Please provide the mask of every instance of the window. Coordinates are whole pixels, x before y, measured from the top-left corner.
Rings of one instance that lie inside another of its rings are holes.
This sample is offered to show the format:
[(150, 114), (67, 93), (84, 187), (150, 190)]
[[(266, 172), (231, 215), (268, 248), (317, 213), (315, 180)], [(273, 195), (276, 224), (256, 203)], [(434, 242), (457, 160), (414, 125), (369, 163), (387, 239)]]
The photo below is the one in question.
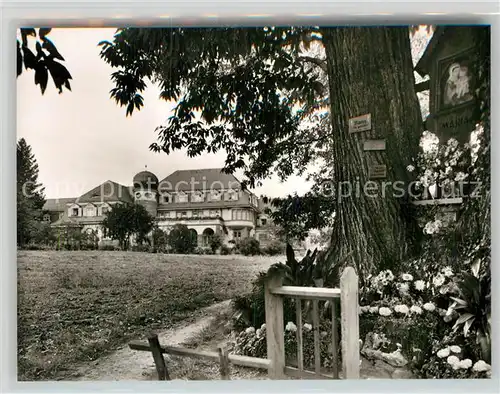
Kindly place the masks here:
[(85, 216), (95, 216), (95, 210), (93, 206), (87, 206), (85, 209)]
[(198, 218), (200, 215), (200, 211), (196, 210), (195, 210), (193, 211), (192, 212), (192, 216)]
[(267, 219), (265, 218), (261, 218), (261, 223), (264, 227), (267, 223)]
[(216, 201), (220, 201), (221, 199), (221, 193), (218, 191), (217, 190), (213, 190), (212, 192), (211, 190), (211, 200)]
[(218, 211), (216, 210), (210, 210), (210, 217), (214, 217), (218, 216)]
[(50, 222), (50, 216), (49, 214), (45, 214), (43, 218), (44, 221), (49, 222)]
[(202, 192), (195, 192), (192, 196), (192, 202), (203, 202), (204, 200), (204, 196)]
[(241, 231), (234, 231), (233, 234), (233, 238), (241, 238)]
[(179, 192), (178, 195), (178, 202), (183, 203), (184, 203), (188, 202), (188, 198), (187, 194), (183, 192)]
[(170, 195), (166, 195), (164, 196), (163, 197), (163, 203), (169, 203), (171, 202), (170, 197)]
[(72, 216), (78, 216), (79, 214), (79, 209), (77, 208), (73, 208), (72, 211)]
[(228, 199), (231, 201), (237, 201), (239, 199), (238, 196), (238, 192), (233, 190), (228, 192)]
[(186, 218), (187, 217), (187, 213), (188, 212), (185, 211), (181, 212), (181, 216), (182, 218)]
[(136, 192), (135, 195), (135, 197), (138, 198), (136, 199), (141, 198), (141, 193), (140, 192)]
[(145, 197), (149, 199), (151, 199), (153, 197), (152, 193), (148, 192), (146, 194), (145, 192)]
[(109, 207), (105, 206), (104, 205), (101, 209), (101, 214), (104, 215), (109, 212)]

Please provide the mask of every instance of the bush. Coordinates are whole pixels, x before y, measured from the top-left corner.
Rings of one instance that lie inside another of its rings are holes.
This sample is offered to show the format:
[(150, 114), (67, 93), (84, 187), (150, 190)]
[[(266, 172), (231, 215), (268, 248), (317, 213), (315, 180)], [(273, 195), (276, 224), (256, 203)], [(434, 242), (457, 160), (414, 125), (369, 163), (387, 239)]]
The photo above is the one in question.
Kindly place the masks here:
[(120, 248), (114, 245), (108, 244), (104, 244), (99, 246), (98, 250), (105, 251), (119, 251), (120, 249)]
[(146, 252), (151, 253), (153, 249), (150, 245), (144, 245), (138, 244), (133, 246), (132, 247), (132, 251), (137, 252)]
[(249, 237), (242, 239), (237, 245), (238, 250), (244, 255), (246, 256), (250, 256), (259, 255), (260, 253), (260, 245), (259, 241), (254, 238), (250, 237)]
[(283, 254), (285, 250), (285, 244), (282, 242), (278, 240), (273, 240), (266, 246), (262, 249), (262, 252), (267, 255), (272, 256)]
[(198, 247), (193, 250), (194, 255), (195, 254), (200, 255), (213, 255), (214, 253), (210, 247)]
[(168, 235), (168, 244), (172, 249), (173, 253), (186, 254), (191, 253), (195, 250), (197, 241), (192, 235), (187, 226), (182, 224), (176, 224), (172, 229)]
[(218, 234), (214, 234), (214, 235), (210, 237), (209, 241), (209, 245), (214, 255), (216, 253), (217, 249), (218, 249), (223, 245), (223, 241), (222, 237)]
[(232, 249), (230, 248), (226, 245), (222, 245), (220, 248), (220, 254), (223, 255), (227, 255), (231, 254)]
[[(257, 330), (251, 326), (237, 335), (234, 351), (237, 354), (254, 357), (263, 358), (267, 358), (266, 329), (266, 324), (261, 324)], [(333, 358), (331, 351), (331, 321), (322, 321), (320, 324), (320, 356), (322, 361), (323, 367), (331, 367)], [(289, 320), (286, 325), (284, 334), (285, 348), (285, 357), (287, 365), (297, 365), (297, 352), (296, 325)], [(309, 368), (314, 367), (314, 335), (311, 324), (305, 323), (303, 326), (303, 333), (302, 337), (303, 345), (303, 357), (304, 367)], [(337, 346), (338, 351), (337, 360), (340, 360), (340, 346)]]

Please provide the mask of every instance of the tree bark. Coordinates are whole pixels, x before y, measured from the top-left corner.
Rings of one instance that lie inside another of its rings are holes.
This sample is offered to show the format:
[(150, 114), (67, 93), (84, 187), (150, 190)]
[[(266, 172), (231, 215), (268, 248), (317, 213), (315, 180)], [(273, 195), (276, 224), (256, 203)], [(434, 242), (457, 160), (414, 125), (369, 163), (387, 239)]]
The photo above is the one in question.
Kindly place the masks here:
[[(421, 114), (416, 93), (408, 27), (349, 27), (345, 28), (326, 28), (322, 31), (327, 60), (333, 140), (336, 215), (331, 244), (327, 259), (328, 266), (340, 268), (345, 265), (351, 265), (364, 274), (375, 269), (392, 269), (410, 254), (418, 244), (417, 224), (408, 200), (407, 187), (412, 177), (406, 168), (418, 154), (420, 138), (423, 132)], [(372, 130), (363, 132), (349, 133), (349, 118), (371, 113)], [(368, 170), (369, 164), (385, 164), (387, 169), (387, 179), (374, 180), (375, 184), (370, 184)], [(386, 151), (363, 151), (363, 142), (367, 139), (386, 139)], [(348, 194), (349, 184), (352, 190), (350, 195), (339, 198), (340, 193)]]

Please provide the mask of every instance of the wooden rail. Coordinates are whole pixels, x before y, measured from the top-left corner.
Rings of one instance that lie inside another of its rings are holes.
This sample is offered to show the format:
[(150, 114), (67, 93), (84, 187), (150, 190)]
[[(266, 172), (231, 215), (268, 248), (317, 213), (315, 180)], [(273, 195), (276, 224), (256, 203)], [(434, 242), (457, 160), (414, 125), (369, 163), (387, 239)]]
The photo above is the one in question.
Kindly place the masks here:
[[(285, 375), (311, 379), (339, 379), (338, 356), (338, 344), (337, 303), (340, 298), (341, 326), (341, 342), (343, 374), (346, 379), (359, 379), (359, 365), (360, 361), (359, 350), (358, 282), (357, 275), (352, 267), (348, 267), (344, 271), (341, 278), (339, 289), (286, 286), (282, 286), (282, 280), (278, 278), (272, 278), (265, 283), (265, 307), (268, 357), (270, 361), (269, 374), (271, 379), (283, 379)], [(293, 368), (285, 365), (283, 314), (283, 296), (295, 298), (296, 302), (296, 312), (297, 362), (298, 368)], [(319, 300), (328, 300), (331, 306), (332, 320), (332, 344), (331, 348), (333, 369), (333, 375), (328, 375), (321, 373), (321, 359), (319, 321)], [(314, 348), (314, 372), (304, 369), (302, 302), (305, 300), (312, 300)]]
[[(302, 379), (339, 379), (338, 347), (340, 342), (342, 354), (342, 370), (344, 379), (359, 379), (359, 366), (360, 362), (359, 349), (358, 283), (358, 278), (353, 268), (347, 267), (342, 274), (339, 289), (323, 288), (310, 288), (291, 286), (282, 286), (282, 280), (278, 277), (270, 278), (265, 284), (265, 310), (267, 353), (267, 359), (230, 354), (222, 346), (216, 351), (202, 351), (175, 346), (160, 346), (157, 334), (152, 334), (147, 341), (133, 341), (129, 343), (130, 349), (134, 350), (151, 352), (154, 360), (158, 375), (160, 380), (170, 380), (166, 364), (163, 355), (167, 354), (208, 360), (218, 362), (220, 366), (221, 378), (226, 380), (230, 378), (230, 364), (267, 370), (270, 379), (283, 379), (287, 376), (296, 377)], [(328, 300), (331, 306), (332, 346), (333, 375), (321, 373), (321, 362), (319, 320), (319, 300)], [(298, 368), (286, 366), (285, 359), (283, 300), (285, 296), (295, 298), (296, 302), (297, 350), (297, 360)], [(303, 334), (304, 330), (302, 315), (302, 301), (312, 302), (314, 346), (314, 371), (304, 370)], [(341, 340), (338, 339), (337, 309), (337, 303), (340, 303)]]
[(158, 374), (160, 380), (170, 380), (167, 370), (163, 354), (168, 354), (177, 356), (181, 356), (212, 361), (216, 362), (218, 361), (221, 367), (221, 375), (223, 379), (229, 379), (229, 364), (260, 369), (268, 370), (271, 361), (267, 359), (230, 354), (223, 348), (219, 348), (217, 352), (213, 351), (202, 351), (175, 346), (159, 346), (157, 335), (152, 335), (147, 341), (133, 341), (129, 342), (129, 348), (132, 350), (152, 352), (155, 364)]

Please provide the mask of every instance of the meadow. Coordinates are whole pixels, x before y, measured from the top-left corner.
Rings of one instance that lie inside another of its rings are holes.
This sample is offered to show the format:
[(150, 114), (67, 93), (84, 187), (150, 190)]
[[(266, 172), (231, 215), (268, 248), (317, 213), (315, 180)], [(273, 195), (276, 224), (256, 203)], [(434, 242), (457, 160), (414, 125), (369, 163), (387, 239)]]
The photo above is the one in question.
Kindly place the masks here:
[(250, 290), (251, 282), (259, 271), (265, 270), (273, 263), (283, 260), (278, 257), (246, 257), (237, 255), (225, 256), (172, 255), (131, 252), (95, 251), (18, 251), (18, 380), (46, 380), (61, 379), (71, 375), (76, 365), (96, 360), (101, 356), (122, 346), (129, 340), (143, 337), (152, 331), (161, 331), (195, 318), (197, 311), (208, 305), (228, 299)]

